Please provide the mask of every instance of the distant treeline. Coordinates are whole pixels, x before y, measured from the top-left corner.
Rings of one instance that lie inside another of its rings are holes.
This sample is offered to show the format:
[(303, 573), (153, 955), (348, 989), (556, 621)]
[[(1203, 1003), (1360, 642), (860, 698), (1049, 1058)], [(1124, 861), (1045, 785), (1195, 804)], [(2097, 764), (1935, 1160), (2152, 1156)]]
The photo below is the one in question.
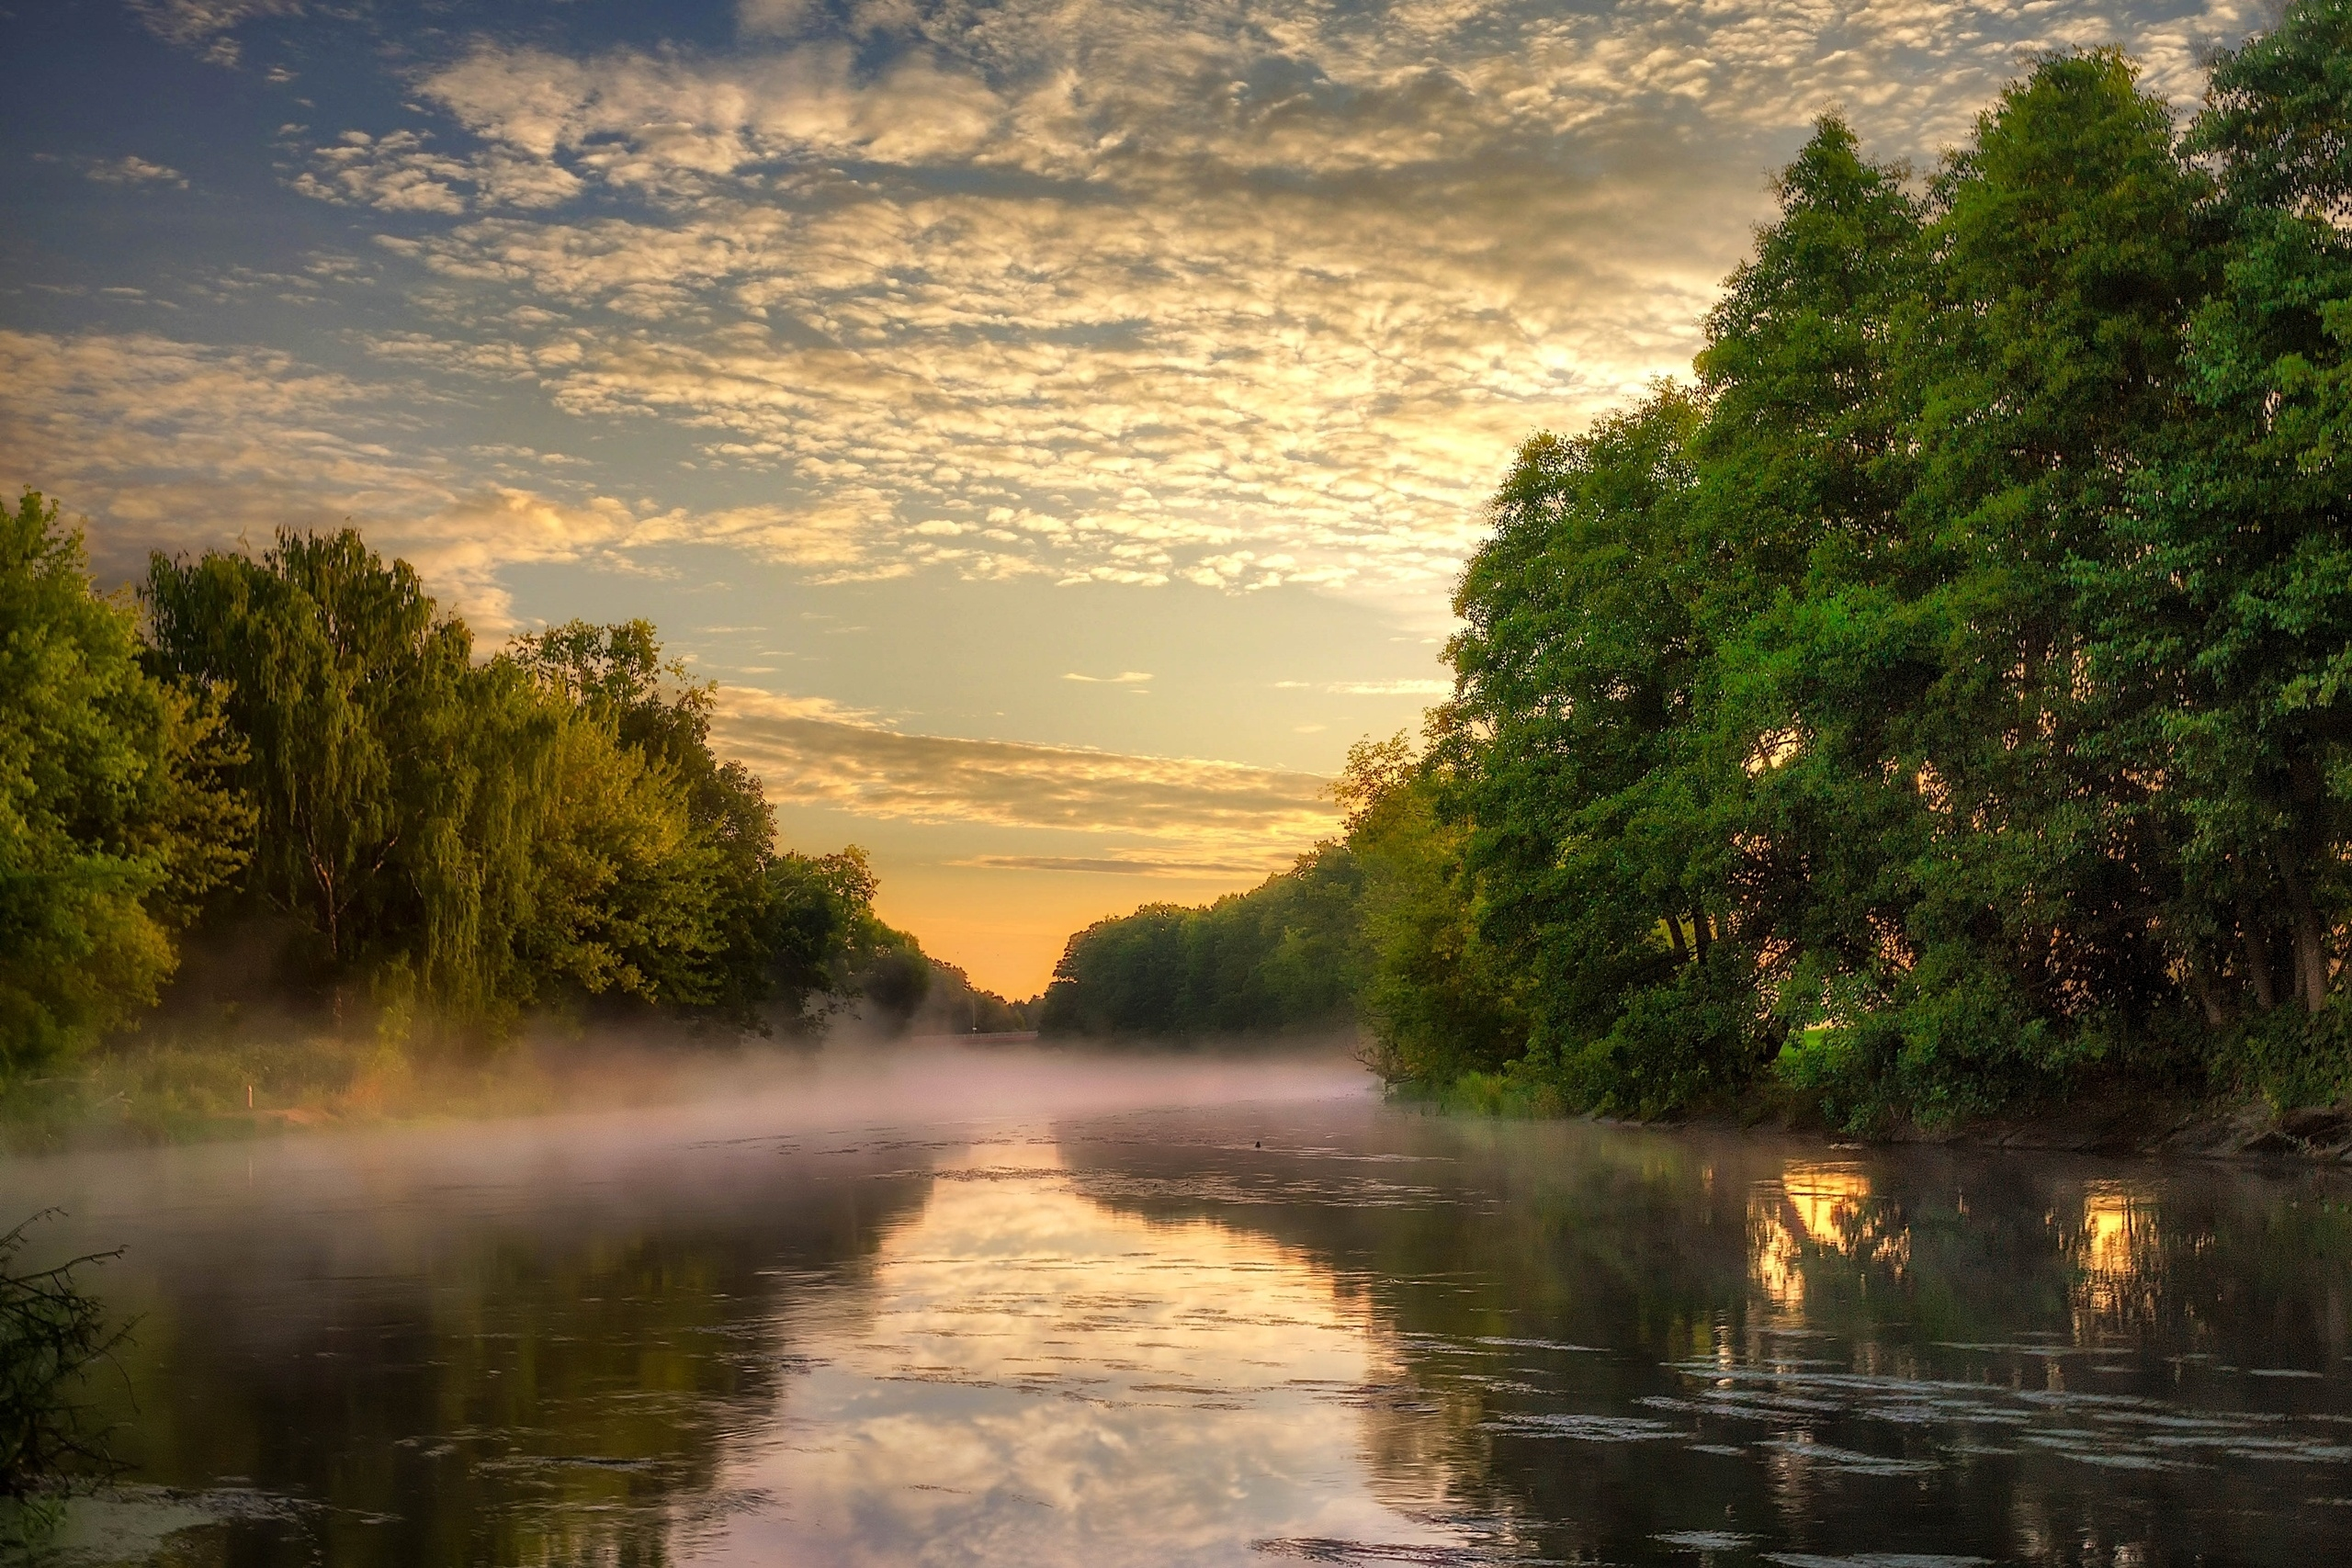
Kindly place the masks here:
[(891, 1022), (912, 1018), (941, 975), (951, 989), (970, 987), (873, 915), (875, 879), (858, 850), (814, 857), (781, 849), (758, 779), (710, 748), (712, 690), (667, 660), (648, 623), (558, 626), (481, 660), (464, 622), (439, 611), (405, 562), (383, 563), (355, 533), (281, 536), (266, 554), (209, 553), (191, 562), (155, 556), (137, 597), (94, 592), (79, 533), (60, 526), (56, 505), (29, 491), (0, 522), (0, 1081), (47, 1068), (154, 1005), (187, 945), (220, 949), (233, 991), (365, 1015), (393, 1032), (497, 1037), (530, 1010), (630, 1007), (731, 1026), (808, 1023), (853, 993)]
[(1126, 917), (1103, 920), (1071, 937), (1043, 1002), (1038, 1027), (1045, 1033), (1103, 1037), (1142, 1033), (1178, 1038), (1344, 1026), (1352, 1013), (1353, 922), (1363, 889), (1359, 867), (1344, 850), (1326, 845), (1251, 893), (1230, 896), (1203, 908), (1152, 904)]
[(1779, 180), (1780, 210), (1708, 319), (1694, 387), (1666, 386), (1577, 437), (1529, 440), (1492, 504), (1493, 533), (1458, 584), (1453, 696), (1429, 715), (1425, 748), (1359, 748), (1346, 782), (1350, 830), (1261, 890), (1200, 912), (1150, 909), (1074, 938), (1046, 1005), (1051, 1024), (1170, 1033), (1306, 1021), (1342, 983), (1391, 1077), (1436, 1084), (1496, 1071), (1573, 1106), (1657, 1114), (1782, 1085), (1857, 1125), (1894, 1115), (1935, 1121), (2112, 1090), (2249, 1093), (2309, 1103), (2352, 1091), (2352, 1010), (2343, 980), (2352, 870), (2352, 0), (2307, 0), (2212, 68), (2207, 105), (2183, 135), (2115, 51), (2052, 56), (2007, 90), (1925, 181), (1864, 160), (1846, 125), (1828, 118)]

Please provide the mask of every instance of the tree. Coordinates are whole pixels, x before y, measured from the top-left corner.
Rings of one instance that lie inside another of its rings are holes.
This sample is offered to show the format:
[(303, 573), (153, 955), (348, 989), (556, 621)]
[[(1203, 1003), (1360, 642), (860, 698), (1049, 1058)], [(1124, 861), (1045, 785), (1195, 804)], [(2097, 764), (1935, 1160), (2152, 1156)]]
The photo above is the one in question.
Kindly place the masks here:
[(464, 735), (453, 720), (457, 691), (469, 669), (470, 638), (461, 622), (440, 616), (406, 562), (384, 566), (353, 530), (328, 536), (283, 535), (262, 558), (212, 551), (187, 566), (154, 556), (146, 587), (155, 661), (161, 670), (211, 694), (248, 744), (237, 782), (257, 810), (256, 851), (243, 884), (252, 903), (294, 918), (318, 942), (317, 959), (330, 974), (353, 968), (401, 920), (400, 908), (430, 886), (386, 873), (401, 851), (433, 852), (422, 820), (442, 779), (425, 779), (418, 765), (445, 761)]
[(2335, 972), (2352, 894), (2342, 871), (2349, 818), (2344, 767), (2352, 736), (2352, 518), (2344, 460), (2352, 417), (2352, 5), (2309, 0), (2288, 8), (2278, 28), (2216, 60), (2207, 105), (2186, 142), (2215, 182), (2210, 214), (2223, 237), (2222, 276), (2186, 333), (2192, 418), (2135, 484), (2132, 552), (2086, 580), (2104, 614), (2098, 650), (2103, 668), (2146, 694), (2132, 739), (2160, 773), (2179, 845), (2180, 886), (2164, 911), (2165, 945), (2211, 1027), (2250, 1032), (2265, 1085), (2287, 1099), (2330, 1096), (2348, 1067)]
[(1704, 409), (1687, 390), (1667, 385), (1636, 409), (1603, 420), (1579, 438), (1538, 435), (1523, 446), (1493, 506), (1495, 534), (1466, 567), (1454, 604), (1466, 626), (1449, 645), (1457, 693), (1437, 714), (1442, 811), (1467, 829), (1464, 859), (1478, 887), (1481, 934), (1528, 976), (1531, 1057), (1552, 1064), (1578, 1104), (1645, 1113), (1684, 1103), (1744, 1081), (1758, 1050), (1735, 955), (1714, 952), (1724, 891), (1716, 874), (1723, 856), (1706, 838), (1719, 766), (1703, 743), (1712, 637), (1701, 614), (1706, 560), (1692, 551), (1690, 441)]
[(1358, 1010), (1370, 1036), (1370, 1059), (1389, 1080), (1441, 1086), (1464, 1072), (1498, 1070), (1524, 1054), (1529, 1034), (1527, 979), (1481, 934), (1476, 886), (1464, 860), (1464, 829), (1439, 812), (1443, 784), (1401, 734), (1384, 741), (1363, 740), (1351, 747), (1334, 794), (1345, 815), (1347, 847), (1361, 873), (1356, 915)]
[[(1916, 242), (1889, 265), (1827, 272), (1895, 280), (1855, 310), (1875, 351), (1843, 376), (1826, 360), (1800, 377), (1827, 395), (1842, 388), (1861, 439), (1808, 467), (1860, 478), (1826, 491), (1865, 496), (1862, 508), (1817, 508), (1815, 562), (1803, 585), (1726, 642), (1725, 687), (1747, 710), (1724, 740), (1758, 736), (1735, 829), (1751, 931), (1778, 984), (1775, 1010), (1805, 1036), (1782, 1070), (1835, 1094), (1859, 1116), (1897, 1108), (1928, 1121), (1979, 1112), (2023, 1095), (2064, 1093), (2086, 1071), (2164, 1073), (2177, 1060), (2179, 992), (2157, 935), (2177, 872), (2168, 800), (2129, 719), (2149, 696), (2100, 663), (2086, 581), (2132, 555), (2133, 484), (2177, 432), (2186, 408), (2181, 331), (2212, 271), (2198, 206), (2205, 185), (2175, 148), (2168, 113), (2113, 51), (2049, 58), (2006, 93), (1934, 178)], [(1765, 464), (1747, 441), (1723, 444), (1713, 423), (1700, 445), (1736, 475)], [(1727, 412), (1742, 393), (1713, 388)]]
[(175, 940), (209, 889), (236, 870), (247, 852), (252, 817), (221, 778), (243, 760), (209, 700), (151, 677), (140, 665), (135, 615), (129, 603), (93, 592), (80, 531), (60, 526), (56, 504), (28, 490), (13, 511), (0, 510), (0, 690), (9, 694), (0, 705), (0, 1080), (39, 1069), (149, 1007), (178, 962)]
[(560, 626), (478, 664), (463, 621), (440, 613), (405, 562), (385, 563), (349, 530), (329, 536), (285, 535), (261, 558), (213, 552), (189, 564), (154, 558), (148, 586), (157, 666), (209, 692), (249, 744), (242, 780), (260, 808), (263, 851), (242, 883), (243, 913), (287, 919), (301, 936), (289, 958), (339, 999), (353, 982), (389, 1000), (414, 998), (443, 1021), (502, 1031), (526, 1009), (602, 996), (756, 1025), (772, 1001), (797, 1020), (845, 961), (871, 916), (871, 879), (861, 861), (780, 856), (758, 780), (709, 749), (712, 688), (688, 681), (647, 623)]
[(659, 775), (685, 803), (688, 842), (680, 849), (694, 863), (671, 863), (680, 875), (707, 892), (706, 931), (668, 950), (673, 962), (662, 966), (657, 984), (665, 999), (710, 1008), (738, 1019), (751, 1018), (769, 995), (773, 888), (768, 875), (776, 853), (773, 818), (758, 779), (740, 762), (718, 759), (708, 743), (716, 687), (692, 680), (683, 664), (662, 659), (659, 637), (650, 622), (637, 621), (602, 626), (576, 621), (518, 639), (509, 654), (518, 665), (560, 693)]
[(2163, 805), (2140, 756), (2118, 744), (2117, 715), (2132, 698), (2096, 678), (2091, 620), (2077, 584), (2085, 572), (2127, 553), (2131, 486), (2184, 415), (2183, 329), (2211, 269), (2197, 211), (2205, 182), (2179, 158), (2166, 106), (2139, 90), (2132, 65), (2112, 51), (2047, 59), (1980, 118), (1973, 143), (1952, 156), (1932, 184), (1927, 291), (1905, 351), (1916, 384), (1919, 481), (1905, 500), (1906, 524), (1939, 579), (1915, 600), (1938, 669), (1894, 733), (1898, 769), (1912, 773), (1932, 816), (1906, 931), (1917, 960), (1898, 987), (1889, 1070), (1914, 1112), (1929, 1118), (1971, 1113), (2019, 1095), (2060, 1093), (2084, 1070), (2159, 1064), (2179, 998), (2154, 933), (2174, 874)]
[(1357, 987), (1355, 925), (1361, 871), (1346, 846), (1323, 842), (1248, 893), (1227, 896), (1204, 908), (1148, 904), (1128, 916), (1102, 920), (1071, 937), (1042, 1000), (1038, 1027), (1046, 1034), (1175, 1039), (1341, 1028), (1351, 1021)]

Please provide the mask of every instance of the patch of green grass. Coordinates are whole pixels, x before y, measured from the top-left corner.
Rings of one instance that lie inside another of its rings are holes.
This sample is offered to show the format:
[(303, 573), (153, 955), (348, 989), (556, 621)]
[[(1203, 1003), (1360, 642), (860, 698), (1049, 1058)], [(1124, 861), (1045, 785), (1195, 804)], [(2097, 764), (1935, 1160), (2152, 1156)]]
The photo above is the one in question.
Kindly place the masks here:
[(0, 1148), (24, 1153), (82, 1144), (190, 1142), (267, 1135), (300, 1127), (437, 1116), (523, 1113), (548, 1108), (556, 1098), (548, 1077), (531, 1052), (428, 1054), (390, 1036), (357, 1036), (327, 1031), (229, 1030), (119, 1040), (48, 1076), (0, 1084)]
[(1521, 1068), (1516, 1062), (1497, 1072), (1471, 1071), (1441, 1085), (1407, 1082), (1390, 1087), (1391, 1099), (1426, 1105), (1432, 1109), (1450, 1113), (1510, 1118), (1553, 1118), (1573, 1113), (1557, 1085)]

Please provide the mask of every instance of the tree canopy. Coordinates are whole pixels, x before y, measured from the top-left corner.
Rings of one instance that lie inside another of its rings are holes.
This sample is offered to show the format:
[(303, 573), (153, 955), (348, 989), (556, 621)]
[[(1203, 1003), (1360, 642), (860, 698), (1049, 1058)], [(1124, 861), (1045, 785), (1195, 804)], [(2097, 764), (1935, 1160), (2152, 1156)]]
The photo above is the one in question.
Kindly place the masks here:
[(888, 1017), (910, 1017), (930, 984), (932, 960), (872, 914), (876, 878), (860, 851), (807, 855), (781, 848), (759, 780), (711, 749), (712, 687), (689, 680), (647, 622), (554, 626), (481, 659), (463, 621), (439, 610), (406, 562), (381, 560), (356, 533), (281, 534), (266, 551), (153, 558), (140, 600), (94, 592), (80, 540), (48, 501), (28, 492), (0, 527), (0, 1081), (57, 1062), (153, 1006), (188, 942), (225, 941), (265, 956), (246, 988), (458, 1038), (497, 1038), (531, 1010), (631, 1006), (732, 1027), (802, 1027), (856, 996)]

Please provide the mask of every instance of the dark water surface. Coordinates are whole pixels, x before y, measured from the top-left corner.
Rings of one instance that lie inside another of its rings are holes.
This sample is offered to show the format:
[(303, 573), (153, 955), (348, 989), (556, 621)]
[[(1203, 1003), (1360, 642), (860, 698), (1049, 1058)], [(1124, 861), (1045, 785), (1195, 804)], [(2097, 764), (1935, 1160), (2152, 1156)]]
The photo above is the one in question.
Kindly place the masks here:
[(674, 1111), (0, 1164), (6, 1208), (69, 1207), (49, 1242), (129, 1247), (97, 1280), (141, 1326), (123, 1364), (137, 1402), (117, 1445), (138, 1464), (120, 1494), (77, 1506), (50, 1563), (345, 1564), (1589, 1562), (1942, 1568), (1974, 1562), (2321, 1564), (2352, 1560), (2352, 1180), (2312, 1171), (1833, 1146), (1812, 1141), (1446, 1119), (1384, 1107), (1351, 1067), (1327, 1062), (1115, 1066), (1047, 1055), (930, 1053)]

